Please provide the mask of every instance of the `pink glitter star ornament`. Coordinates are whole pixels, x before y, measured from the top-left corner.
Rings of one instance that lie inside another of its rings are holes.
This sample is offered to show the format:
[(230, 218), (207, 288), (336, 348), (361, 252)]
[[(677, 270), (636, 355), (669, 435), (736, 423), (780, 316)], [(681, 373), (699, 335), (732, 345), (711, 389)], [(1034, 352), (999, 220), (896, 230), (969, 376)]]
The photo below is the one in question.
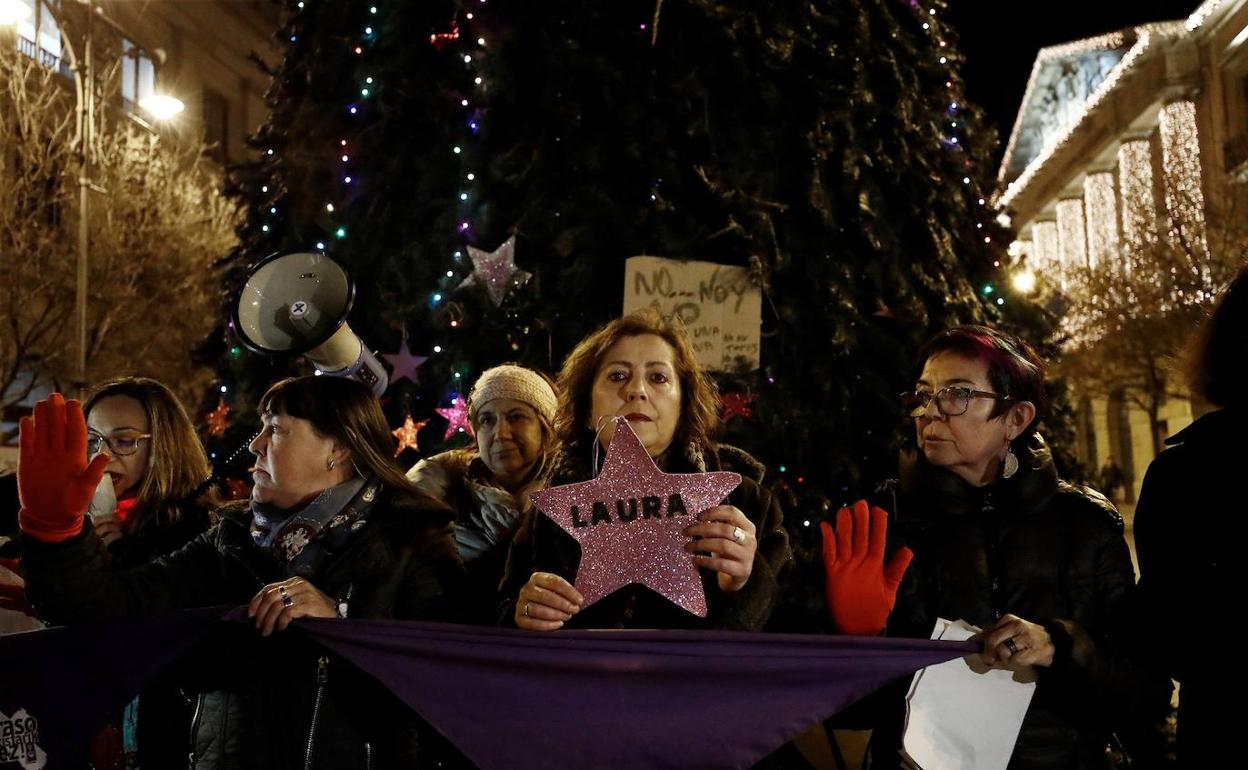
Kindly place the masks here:
[(531, 494), (537, 508), (579, 542), (582, 556), (574, 584), (588, 605), (631, 583), (648, 587), (697, 617), (706, 617), (708, 609), (700, 571), (683, 547), (690, 539), (682, 531), (695, 522), (700, 513), (720, 503), (742, 481), (739, 474), (728, 472), (669, 474), (659, 470), (625, 419), (616, 417), (616, 429), (599, 476), (591, 481), (559, 486)]
[(471, 246), (466, 247), (475, 269), (458, 285), (461, 289), (475, 283), (484, 289), (492, 302), (496, 307), (501, 305), (511, 287), (522, 285), (531, 277), (530, 273), (519, 269), (514, 262), (515, 237), (514, 235), (492, 252), (486, 252)]
[(383, 354), (383, 356), (391, 366), (393, 371), (390, 383), (392, 385), (405, 378), (414, 384), (419, 384), (417, 369), (426, 362), (428, 358), (412, 354), (405, 336), (398, 351), (390, 354)]
[(436, 412), (447, 420), (448, 424), (445, 435), (443, 440), (448, 440), (462, 430), (472, 437), (473, 433), (468, 417), (468, 405), (466, 399), (458, 394), (453, 394), (451, 400), (451, 406), (447, 408), (435, 408)]

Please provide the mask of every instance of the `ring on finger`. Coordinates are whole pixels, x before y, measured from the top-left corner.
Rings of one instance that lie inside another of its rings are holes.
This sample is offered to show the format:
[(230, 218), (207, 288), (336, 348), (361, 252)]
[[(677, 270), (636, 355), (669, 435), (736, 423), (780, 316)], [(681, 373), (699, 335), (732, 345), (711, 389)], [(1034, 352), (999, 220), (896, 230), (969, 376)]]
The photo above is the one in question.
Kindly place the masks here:
[(747, 537), (745, 531), (738, 527), (734, 527), (730, 538), (739, 545), (744, 545)]
[(532, 603), (526, 601), (522, 609), (522, 613), (521, 613), (523, 617), (530, 617), (530, 604)]
[(1016, 654), (1020, 651), (1015, 642), (1013, 638), (1009, 638), (1004, 641), (1004, 645), (1011, 654)]
[(288, 595), (283, 594), (282, 603), (284, 607), (289, 608), (294, 605), (294, 599)]
[(284, 598), (288, 596), (287, 588), (283, 585), (279, 585), (278, 588), (279, 594)]

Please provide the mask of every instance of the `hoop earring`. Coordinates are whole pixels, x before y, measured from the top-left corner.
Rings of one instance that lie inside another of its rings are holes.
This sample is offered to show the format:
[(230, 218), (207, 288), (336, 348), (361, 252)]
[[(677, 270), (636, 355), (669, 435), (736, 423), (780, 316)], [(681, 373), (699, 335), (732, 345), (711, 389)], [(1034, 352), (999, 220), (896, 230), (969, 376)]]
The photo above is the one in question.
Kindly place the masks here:
[(336, 466), (336, 461), (331, 458), (327, 465), (327, 469), (332, 472)]

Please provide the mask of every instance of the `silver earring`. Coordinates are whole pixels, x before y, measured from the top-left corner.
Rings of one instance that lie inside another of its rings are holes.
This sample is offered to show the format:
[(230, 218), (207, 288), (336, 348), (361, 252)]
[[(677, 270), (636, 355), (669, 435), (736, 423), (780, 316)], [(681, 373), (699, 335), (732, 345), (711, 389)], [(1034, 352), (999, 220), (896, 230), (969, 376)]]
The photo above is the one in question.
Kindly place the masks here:
[(1012, 447), (1008, 446), (1003, 461), (1003, 466), (1002, 475), (1004, 479), (1010, 479), (1017, 473), (1019, 466), (1018, 458), (1012, 451)]
[(330, 459), (327, 466), (330, 471), (334, 470), (336, 466), (336, 461), (332, 459)]

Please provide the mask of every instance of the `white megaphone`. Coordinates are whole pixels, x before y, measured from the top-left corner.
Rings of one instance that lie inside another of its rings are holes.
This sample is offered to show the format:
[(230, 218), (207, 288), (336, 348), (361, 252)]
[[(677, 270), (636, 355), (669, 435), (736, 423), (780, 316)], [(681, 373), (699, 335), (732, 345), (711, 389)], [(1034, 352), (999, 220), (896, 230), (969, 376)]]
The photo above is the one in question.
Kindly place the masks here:
[(352, 378), (367, 384), (379, 398), (388, 386), (388, 378), (382, 365), (345, 322), (354, 300), (355, 287), (345, 268), (322, 253), (296, 252), (269, 256), (253, 268), (234, 308), (234, 325), (243, 343), (251, 350), (265, 354), (301, 353), (312, 362), (319, 372), (329, 375)]

